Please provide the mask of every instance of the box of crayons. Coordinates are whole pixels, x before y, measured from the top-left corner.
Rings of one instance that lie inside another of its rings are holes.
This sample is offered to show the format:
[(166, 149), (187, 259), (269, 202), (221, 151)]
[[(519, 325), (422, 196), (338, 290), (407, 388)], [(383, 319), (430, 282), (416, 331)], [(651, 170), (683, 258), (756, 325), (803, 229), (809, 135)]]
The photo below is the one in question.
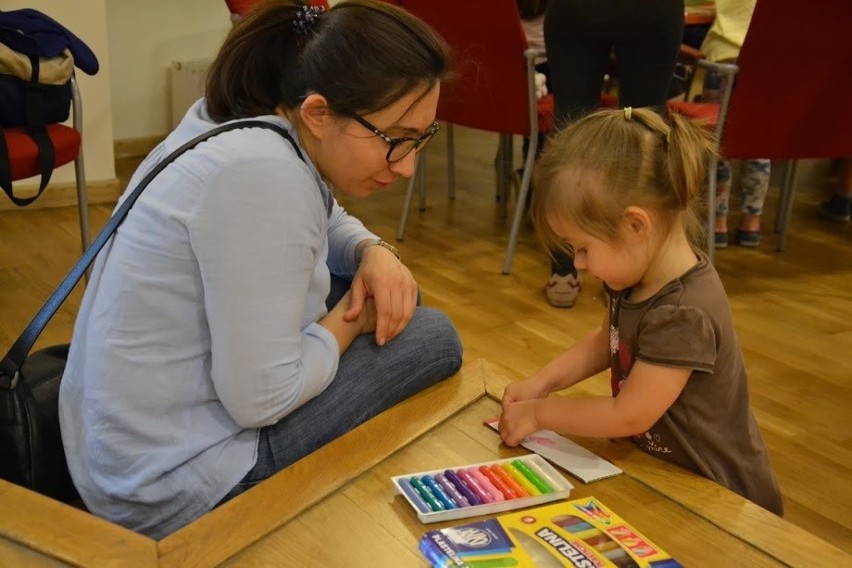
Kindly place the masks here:
[(599, 501), (593, 497), (541, 506), (529, 510), (509, 513), (487, 519), (425, 533), (419, 544), (420, 550), (433, 567), (510, 568), (565, 566), (580, 568), (608, 567), (625, 568), (677, 568), (682, 566), (663, 550)]
[(573, 486), (551, 465), (538, 455), (533, 454), (525, 456), (392, 477), (392, 481), (397, 491), (407, 500), (423, 523), (428, 523), (465, 518), (533, 506), (568, 497)]

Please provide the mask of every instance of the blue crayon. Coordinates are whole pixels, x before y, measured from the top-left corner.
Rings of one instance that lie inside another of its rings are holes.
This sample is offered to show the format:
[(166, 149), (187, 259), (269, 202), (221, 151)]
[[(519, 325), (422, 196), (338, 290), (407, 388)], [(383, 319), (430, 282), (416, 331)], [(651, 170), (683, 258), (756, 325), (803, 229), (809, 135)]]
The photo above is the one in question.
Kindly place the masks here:
[(454, 509), (459, 507), (446, 493), (440, 485), (429, 475), (425, 475), (421, 477), (421, 481), (428, 487), (439, 501), (443, 504), (446, 509)]
[(446, 477), (468, 501), (471, 506), (479, 505), (483, 503), (467, 486), (458, 476), (454, 471), (448, 469), (443, 473)]
[(469, 502), (447, 478), (444, 474), (437, 474), (434, 478), (441, 486), (450, 497), (460, 508), (470, 506)]
[(398, 485), (409, 498), (418, 510), (423, 513), (433, 512), (431, 508), (422, 498), (407, 479), (401, 477), (398, 481)]
[(436, 512), (445, 510), (444, 506), (432, 492), (429, 487), (424, 484), (420, 478), (419, 480), (416, 476), (410, 478), (410, 484), (414, 487), (424, 500), (430, 507), (433, 512)]

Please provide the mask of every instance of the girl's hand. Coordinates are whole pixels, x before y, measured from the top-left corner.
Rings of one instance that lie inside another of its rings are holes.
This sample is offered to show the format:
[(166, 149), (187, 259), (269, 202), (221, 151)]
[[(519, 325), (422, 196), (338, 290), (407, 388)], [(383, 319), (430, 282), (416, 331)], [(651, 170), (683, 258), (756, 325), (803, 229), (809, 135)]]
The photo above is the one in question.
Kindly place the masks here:
[(504, 410), (508, 404), (521, 401), (535, 399), (546, 398), (549, 394), (549, 390), (541, 384), (541, 382), (534, 377), (532, 377), (524, 380), (512, 383), (506, 387), (503, 394), (502, 403)]
[(393, 253), (380, 246), (369, 246), (364, 251), (360, 265), (353, 279), (350, 290), (351, 296), (349, 307), (344, 316), (345, 321), (351, 321), (359, 317), (367, 300), (371, 298), (375, 304), (376, 319), (374, 326), (376, 334), (376, 343), (381, 346), (401, 333), (413, 317), (416, 306), (418, 291), (417, 283), (405, 265), (400, 262)]
[(518, 445), (528, 436), (541, 429), (536, 418), (536, 408), (540, 401), (536, 399), (514, 402), (506, 404), (504, 398), (503, 412), (500, 418), (498, 431), (504, 444), (511, 447)]
[(376, 331), (376, 304), (373, 300), (373, 298), (366, 298), (360, 312), (355, 320), (361, 327), (361, 332), (362, 334)]

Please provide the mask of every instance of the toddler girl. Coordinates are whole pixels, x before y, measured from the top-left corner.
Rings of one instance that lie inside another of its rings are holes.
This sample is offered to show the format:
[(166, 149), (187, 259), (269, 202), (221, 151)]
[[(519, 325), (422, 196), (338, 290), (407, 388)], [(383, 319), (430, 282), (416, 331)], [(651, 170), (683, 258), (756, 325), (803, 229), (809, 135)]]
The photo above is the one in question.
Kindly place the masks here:
[[(779, 515), (783, 510), (780, 492), (761, 434), (750, 409), (745, 364), (735, 333), (724, 288), (711, 262), (689, 239), (701, 226), (695, 207), (700, 200), (707, 160), (714, 148), (706, 132), (679, 116), (671, 116), (671, 126), (651, 109), (629, 109), (596, 111), (556, 134), (544, 152), (536, 169), (532, 216), (545, 245), (572, 253), (576, 266), (602, 281), (610, 294), (609, 309), (602, 325), (531, 377), (508, 386), (503, 396), (500, 434), (506, 445), (515, 446), (531, 433), (543, 429), (589, 437), (631, 437), (646, 452), (685, 467), (711, 479)], [(552, 393), (582, 381), (610, 367), (613, 397), (548, 397)]]

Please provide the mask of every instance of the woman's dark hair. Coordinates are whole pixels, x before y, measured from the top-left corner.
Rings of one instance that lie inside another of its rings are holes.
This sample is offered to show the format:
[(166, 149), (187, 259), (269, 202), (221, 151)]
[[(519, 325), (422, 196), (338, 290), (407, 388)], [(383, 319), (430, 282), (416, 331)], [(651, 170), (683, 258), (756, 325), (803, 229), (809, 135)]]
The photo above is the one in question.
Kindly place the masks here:
[(208, 113), (217, 122), (270, 114), (279, 106), (289, 109), (297, 108), (308, 93), (317, 92), (326, 98), (332, 112), (345, 116), (355, 113), (367, 114), (385, 108), (406, 94), (424, 86), (431, 88), (446, 76), (449, 65), (449, 51), (443, 39), (427, 25), (401, 8), (382, 2), (370, 0), (350, 0), (341, 2), (320, 15), (306, 31), (297, 31), (293, 24), (294, 17), (308, 3), (300, 0), (266, 0), (235, 25), (225, 40), (208, 74), (205, 94)]

